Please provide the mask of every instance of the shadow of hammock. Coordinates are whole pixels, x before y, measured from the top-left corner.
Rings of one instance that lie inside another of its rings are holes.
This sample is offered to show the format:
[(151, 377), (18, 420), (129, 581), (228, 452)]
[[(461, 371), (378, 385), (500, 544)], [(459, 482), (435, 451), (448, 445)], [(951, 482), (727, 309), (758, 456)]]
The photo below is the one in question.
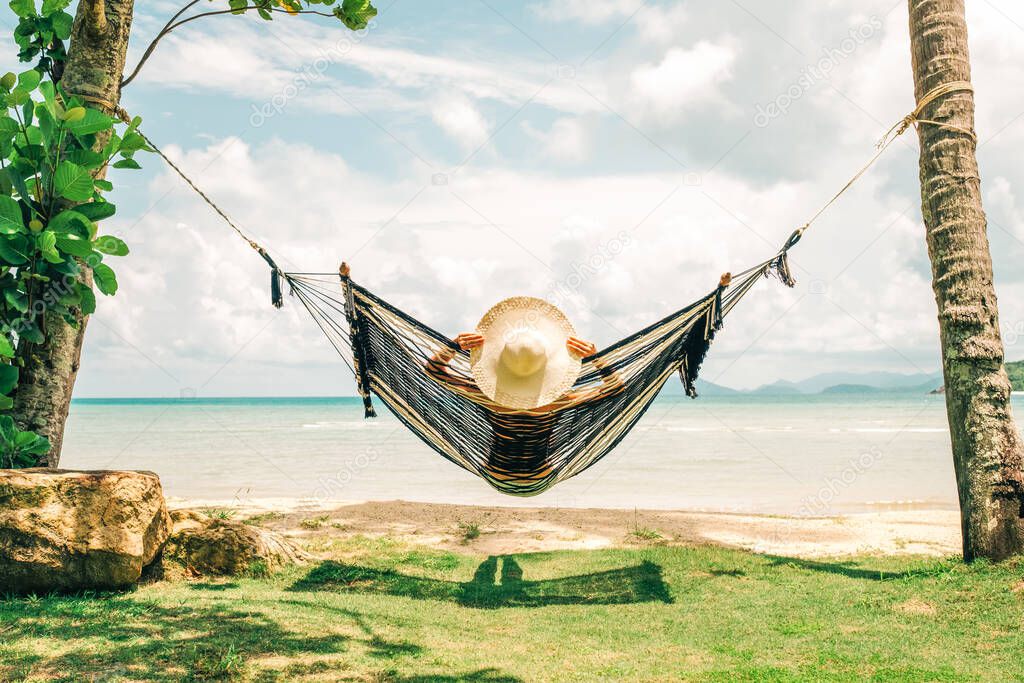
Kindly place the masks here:
[(293, 591), (346, 591), (387, 594), (426, 600), (450, 601), (463, 606), (486, 609), (506, 607), (537, 607), (551, 605), (599, 605), (673, 601), (663, 578), (660, 565), (647, 561), (635, 566), (581, 575), (533, 581), (523, 580), (523, 570), (513, 556), (491, 556), (479, 565), (470, 581), (458, 582), (408, 575), (391, 570), (371, 568), (331, 561), (321, 563), (287, 589)]
[(929, 568), (913, 569), (897, 571), (891, 571), (862, 567), (857, 560), (826, 562), (784, 556), (764, 555), (772, 566), (794, 566), (805, 570), (844, 576), (850, 578), (874, 581), (887, 581), (931, 575), (935, 573), (935, 569)]

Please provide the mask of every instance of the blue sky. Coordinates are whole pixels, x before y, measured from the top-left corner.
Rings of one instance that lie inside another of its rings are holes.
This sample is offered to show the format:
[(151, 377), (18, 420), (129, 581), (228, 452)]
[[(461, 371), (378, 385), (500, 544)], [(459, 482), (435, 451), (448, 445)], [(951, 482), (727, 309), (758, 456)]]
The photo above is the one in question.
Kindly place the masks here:
[[(389, 1), (369, 29), (356, 35), (329, 20), (225, 16), (194, 22), (165, 40), (122, 99), (129, 112), (143, 116), (145, 131), (291, 270), (333, 272), (344, 257), (352, 263), (356, 280), (450, 335), (471, 327), (490, 304), (513, 293), (554, 297), (583, 334), (603, 345), (693, 300), (712, 287), (723, 270), (739, 270), (768, 256), (869, 158), (880, 135), (913, 107), (905, 2), (848, 0), (829, 2), (640, 2), (636, 0), (541, 0), (523, 3)], [(109, 227), (134, 249), (118, 268), (122, 290), (102, 304), (90, 326), (77, 396), (320, 395), (352, 392), (347, 372), (297, 305), (270, 308), (265, 265), (154, 156), (140, 173), (116, 173), (118, 214)], [(766, 281), (735, 311), (708, 358), (704, 378), (740, 388), (832, 370), (935, 371), (938, 367), (937, 328), (919, 208), (915, 135), (895, 143), (876, 168), (815, 225), (794, 253), (797, 289)], [(1010, 0), (969, 2), (982, 172), (1008, 356), (1024, 357), (1024, 213), (1018, 152), (1024, 142), (1024, 94), (1016, 87), (1024, 54), (1024, 8)], [(135, 61), (177, 3), (140, 2), (128, 64)]]

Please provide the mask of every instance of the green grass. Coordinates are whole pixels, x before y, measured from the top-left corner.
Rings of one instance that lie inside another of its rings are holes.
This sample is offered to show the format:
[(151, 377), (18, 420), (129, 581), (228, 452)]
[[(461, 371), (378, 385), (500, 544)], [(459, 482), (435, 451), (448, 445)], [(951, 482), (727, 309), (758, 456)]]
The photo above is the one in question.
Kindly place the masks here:
[(311, 530), (316, 530), (321, 528), (330, 521), (330, 515), (320, 515), (315, 517), (303, 519), (300, 523), (300, 527)]
[(475, 523), (458, 522), (458, 534), (462, 544), (467, 544), (474, 540), (478, 539), (482, 534), (482, 530), (479, 524)]
[(230, 520), (235, 516), (236, 512), (235, 510), (226, 508), (205, 508), (200, 511), (210, 519), (225, 520)]
[(243, 524), (259, 526), (267, 522), (277, 521), (284, 518), (285, 515), (276, 511), (270, 511), (253, 515), (243, 520)]
[(1024, 679), (1024, 563), (965, 566), (954, 560), (879, 558), (813, 562), (720, 549), (656, 545), (612, 550), (523, 554), (493, 557), (415, 547), (390, 539), (357, 538), (329, 543), (325, 550), (333, 559), (259, 578), (151, 584), (125, 594), (17, 598), (0, 601), (0, 681), (478, 681), (488, 683), (573, 680), (818, 681), (983, 681)]

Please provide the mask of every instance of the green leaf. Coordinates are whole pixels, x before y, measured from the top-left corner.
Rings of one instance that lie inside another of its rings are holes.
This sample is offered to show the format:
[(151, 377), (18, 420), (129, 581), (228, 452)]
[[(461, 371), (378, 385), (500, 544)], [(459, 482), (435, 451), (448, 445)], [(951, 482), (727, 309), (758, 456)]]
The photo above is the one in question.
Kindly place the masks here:
[(49, 16), (56, 12), (66, 9), (70, 4), (72, 0), (43, 0), (41, 15), (45, 16)]
[(10, 358), (14, 356), (15, 352), (13, 346), (7, 336), (0, 334), (0, 357)]
[(334, 14), (345, 23), (347, 27), (353, 30), (360, 30), (366, 28), (370, 20), (377, 15), (377, 10), (369, 0), (344, 0), (340, 6), (334, 9)]
[(116, 211), (116, 207), (113, 203), (105, 201), (94, 201), (76, 207), (76, 211), (89, 219), (93, 221), (99, 221), (114, 215)]
[(25, 226), (20, 205), (16, 200), (8, 196), (0, 196), (0, 235), (12, 235), (25, 232)]
[(99, 251), (106, 254), (114, 256), (125, 256), (129, 254), (129, 249), (125, 243), (120, 239), (116, 237), (108, 235), (98, 237), (95, 241), (95, 248)]
[(61, 263), (63, 260), (56, 248), (57, 235), (48, 229), (38, 234), (37, 239), (37, 246), (40, 252), (46, 261), (52, 263)]
[(13, 419), (13, 418), (7, 415), (0, 416), (0, 439), (12, 444), (18, 431)]
[(81, 292), (80, 290), (81, 301), (80, 305), (81, 311), (84, 315), (90, 315), (96, 311), (96, 300), (95, 293), (89, 287), (82, 287)]
[(9, 116), (2, 116), (0, 119), (0, 135), (5, 139), (11, 139), (20, 129), (20, 124)]
[(32, 455), (43, 455), (49, 452), (51, 445), (47, 439), (33, 432), (27, 431), (19, 431), (15, 437), (14, 446), (22, 453), (26, 453)]
[(8, 396), (0, 396), (0, 410), (8, 410), (12, 408), (14, 404), (13, 398)]
[(17, 386), (19, 375), (19, 371), (18, 367), (6, 364), (0, 364), (0, 394), (8, 394)]
[(52, 17), (51, 22), (55, 33), (60, 40), (66, 41), (70, 38), (73, 26), (73, 17), (66, 12), (60, 12)]
[(27, 18), (36, 16), (35, 0), (11, 0), (9, 3), (10, 8), (18, 17)]
[[(4, 289), (3, 291), (6, 302), (10, 307), (21, 313), (27, 312), (28, 308), (28, 299), (24, 294), (14, 289)], [(20, 329), (18, 334), (21, 334)]]
[(78, 236), (84, 239), (90, 239), (94, 228), (92, 221), (80, 210), (91, 204), (87, 203), (79, 206), (74, 209), (66, 209), (55, 216), (50, 222), (46, 229), (59, 234), (69, 234)]
[(93, 272), (94, 276), (94, 280), (99, 290), (104, 294), (109, 296), (116, 293), (118, 286), (114, 272), (109, 266), (101, 263), (94, 268)]
[(82, 258), (88, 257), (92, 251), (92, 245), (88, 240), (64, 235), (58, 235), (56, 239), (56, 246), (60, 251)]
[(149, 150), (144, 137), (140, 134), (135, 132), (130, 132), (125, 135), (120, 147), (120, 151), (129, 153), (141, 150)]
[(18, 88), (30, 92), (38, 87), (41, 80), (41, 73), (33, 68), (18, 75)]
[(93, 178), (87, 170), (71, 162), (63, 161), (58, 167), (54, 177), (54, 183), (57, 194), (71, 201), (78, 202), (85, 202), (92, 198), (93, 192)]
[(17, 266), (27, 263), (29, 259), (25, 252), (27, 248), (27, 242), (25, 238), (21, 236), (16, 236), (11, 238), (0, 237), (0, 259), (7, 265)]
[(8, 106), (15, 107), (30, 101), (29, 92), (19, 87), (13, 90), (3, 98)]
[(17, 330), (20, 339), (23, 339), (35, 344), (43, 344), (46, 338), (35, 323), (27, 323), (21, 328)]
[(113, 168), (120, 169), (131, 169), (138, 170), (142, 168), (140, 164), (133, 159), (129, 158), (124, 158), (113, 164)]
[(107, 130), (113, 127), (115, 120), (96, 109), (87, 108), (84, 117), (78, 121), (66, 123), (67, 129), (75, 135), (82, 136)]

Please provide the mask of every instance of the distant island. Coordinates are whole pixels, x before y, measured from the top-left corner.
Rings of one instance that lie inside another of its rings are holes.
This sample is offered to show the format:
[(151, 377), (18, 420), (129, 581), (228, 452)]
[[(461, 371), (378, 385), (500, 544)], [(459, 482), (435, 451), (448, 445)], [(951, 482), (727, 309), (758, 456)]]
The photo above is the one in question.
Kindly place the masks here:
[(1024, 360), (1006, 363), (1006, 369), (1010, 379), (1013, 391), (1024, 391)]
[[(819, 374), (797, 382), (781, 380), (749, 390), (738, 390), (697, 379), (697, 392), (703, 396), (720, 396), (742, 394), (769, 395), (773, 396), (865, 394), (878, 393), (909, 393), (944, 394), (944, 384), (941, 372), (908, 374), (885, 372), (832, 372)], [(1024, 360), (1006, 363), (1006, 368), (1014, 391), (1024, 391)], [(674, 389), (671, 381), (666, 388), (667, 395), (682, 394), (681, 388)]]

